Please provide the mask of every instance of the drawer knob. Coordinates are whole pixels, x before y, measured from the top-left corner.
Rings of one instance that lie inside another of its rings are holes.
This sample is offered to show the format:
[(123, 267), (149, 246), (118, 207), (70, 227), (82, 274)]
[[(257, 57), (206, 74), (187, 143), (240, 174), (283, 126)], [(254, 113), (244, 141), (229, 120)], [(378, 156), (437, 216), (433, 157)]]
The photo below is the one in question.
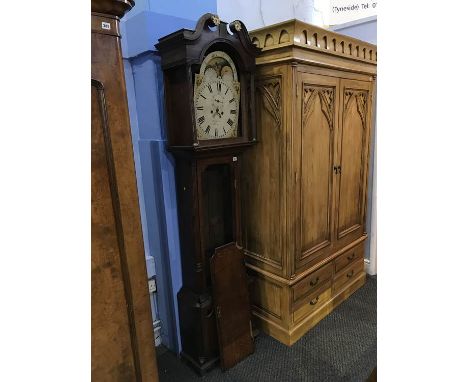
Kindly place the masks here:
[(354, 270), (353, 270), (346, 275), (349, 279), (350, 278), (354, 275)]
[(310, 305), (314, 305), (317, 304), (318, 300), (319, 300), (319, 296), (317, 296), (314, 300), (310, 301)]
[(317, 277), (315, 281), (311, 281), (310, 284), (310, 286), (315, 286), (319, 281), (319, 277)]
[(353, 255), (347, 257), (348, 261), (350, 261), (354, 259), (355, 257), (355, 253), (351, 254)]

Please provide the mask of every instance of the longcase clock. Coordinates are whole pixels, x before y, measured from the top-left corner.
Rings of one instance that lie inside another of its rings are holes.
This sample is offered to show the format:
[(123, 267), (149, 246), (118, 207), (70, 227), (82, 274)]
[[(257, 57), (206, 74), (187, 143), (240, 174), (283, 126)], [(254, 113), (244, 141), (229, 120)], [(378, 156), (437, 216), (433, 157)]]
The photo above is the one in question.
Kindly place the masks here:
[[(194, 31), (183, 29), (160, 39), (156, 46), (160, 54), (165, 81), (165, 94), (167, 121), (168, 147), (175, 157), (182, 264), (183, 286), (178, 294), (179, 319), (182, 341), (182, 357), (201, 374), (212, 367), (221, 356), (221, 367), (228, 368), (240, 360), (236, 354), (247, 354), (253, 351), (249, 323), (250, 307), (246, 290), (241, 244), (240, 209), (241, 153), (256, 142), (254, 103), (254, 84), (255, 58), (259, 51), (251, 42), (246, 29), (242, 22), (236, 20), (228, 25), (213, 14), (205, 14), (198, 22)], [(229, 355), (222, 343), (238, 341), (239, 347)], [(239, 312), (238, 321), (232, 318), (232, 312)], [(234, 284), (230, 291), (226, 278)], [(227, 293), (231, 304), (226, 304)], [(242, 262), (240, 268), (236, 261)]]

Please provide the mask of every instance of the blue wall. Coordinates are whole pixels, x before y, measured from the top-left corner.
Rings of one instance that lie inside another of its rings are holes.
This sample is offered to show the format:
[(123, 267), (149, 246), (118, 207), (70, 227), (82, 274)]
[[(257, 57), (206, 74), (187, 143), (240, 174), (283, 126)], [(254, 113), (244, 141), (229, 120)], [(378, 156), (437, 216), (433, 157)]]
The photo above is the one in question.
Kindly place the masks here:
[(377, 16), (372, 16), (367, 18), (354, 21), (342, 24), (335, 25), (332, 27), (330, 29), (342, 34), (362, 40), (373, 44), (377, 44)]
[[(159, 58), (155, 53), (154, 45), (159, 38), (182, 28), (193, 29), (200, 16), (208, 12), (217, 13), (216, 0), (136, 0), (135, 6), (121, 21), (122, 43), (133, 144), (146, 258), (148, 277), (156, 275), (157, 285), (157, 293), (152, 298), (153, 320), (160, 319), (162, 324), (161, 335), (163, 344), (177, 353), (181, 350), (178, 323), (177, 294), (182, 284), (176, 197), (173, 159), (166, 149), (166, 132), (165, 127), (163, 78)], [(359, 23), (350, 23), (332, 28), (341, 33), (374, 43), (376, 39), (376, 20), (364, 20)], [(240, 16), (239, 15), (223, 16), (228, 20), (234, 20)]]
[(197, 20), (203, 14), (209, 12), (216, 13), (216, 0), (136, 0), (135, 6), (121, 21), (122, 44), (135, 162), (148, 277), (156, 275), (157, 287), (157, 303), (152, 300), (153, 320), (161, 319), (161, 335), (163, 344), (178, 354), (181, 349), (178, 325), (177, 293), (182, 285), (180, 254), (173, 158), (166, 148), (163, 77), (159, 58), (155, 53), (154, 45), (159, 38), (182, 28), (194, 28)]

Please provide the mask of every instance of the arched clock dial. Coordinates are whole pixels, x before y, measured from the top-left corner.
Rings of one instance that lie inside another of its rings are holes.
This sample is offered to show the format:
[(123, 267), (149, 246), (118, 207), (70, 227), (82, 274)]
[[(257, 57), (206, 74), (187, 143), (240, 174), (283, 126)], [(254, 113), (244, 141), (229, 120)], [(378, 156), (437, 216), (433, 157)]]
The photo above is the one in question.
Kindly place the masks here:
[(238, 95), (232, 83), (223, 80), (219, 78), (202, 83), (195, 100), (195, 111), (197, 131), (197, 135), (199, 139), (217, 139), (235, 137), (237, 136), (237, 124), (239, 111), (238, 102)]
[(226, 53), (219, 51), (209, 53), (201, 65), (200, 74), (195, 75), (194, 101), (195, 117), (197, 136), (199, 140), (230, 138), (238, 136), (239, 103), (240, 93), (240, 85), (237, 81), (237, 72), (234, 64), (230, 58)]

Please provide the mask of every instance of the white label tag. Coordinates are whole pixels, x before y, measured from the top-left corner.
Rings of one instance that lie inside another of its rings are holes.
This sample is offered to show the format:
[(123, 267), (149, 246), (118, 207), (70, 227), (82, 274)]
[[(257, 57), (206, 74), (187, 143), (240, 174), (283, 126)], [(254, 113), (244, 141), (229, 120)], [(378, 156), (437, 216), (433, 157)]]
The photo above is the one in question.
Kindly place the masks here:
[(102, 29), (109, 30), (111, 29), (111, 27), (110, 23), (106, 22), (102, 22), (101, 27)]
[(156, 282), (154, 279), (150, 279), (149, 281), (148, 279), (149, 292), (152, 293), (156, 292), (157, 291)]

